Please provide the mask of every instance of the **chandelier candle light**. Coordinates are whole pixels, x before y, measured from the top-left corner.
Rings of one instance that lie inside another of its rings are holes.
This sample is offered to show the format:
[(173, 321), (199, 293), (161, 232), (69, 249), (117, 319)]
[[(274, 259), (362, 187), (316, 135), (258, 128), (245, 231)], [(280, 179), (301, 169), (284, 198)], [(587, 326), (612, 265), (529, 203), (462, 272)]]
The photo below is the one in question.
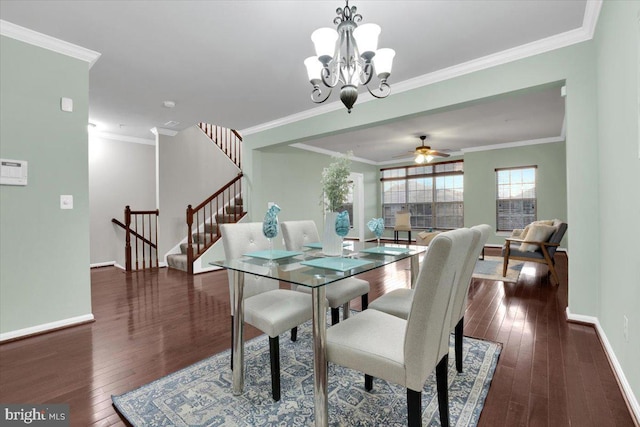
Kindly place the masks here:
[[(362, 19), (355, 6), (349, 7), (348, 0), (346, 0), (346, 7), (336, 9), (337, 17), (333, 20), (337, 27), (337, 31), (332, 28), (320, 28), (312, 33), (311, 38), (315, 47), (316, 56), (309, 57), (304, 61), (310, 82), (314, 86), (310, 97), (314, 103), (322, 103), (328, 99), (332, 90), (340, 81), (343, 85), (340, 90), (340, 99), (346, 107), (349, 114), (358, 96), (358, 85), (365, 85), (370, 94), (377, 98), (384, 98), (389, 95), (390, 89), (387, 80), (390, 75), (395, 51), (387, 48), (377, 49), (378, 37), (381, 30), (378, 25), (370, 23), (357, 26)], [(368, 85), (375, 73), (380, 81), (378, 88), (372, 91)], [(325, 96), (320, 87), (320, 82), (329, 89)]]

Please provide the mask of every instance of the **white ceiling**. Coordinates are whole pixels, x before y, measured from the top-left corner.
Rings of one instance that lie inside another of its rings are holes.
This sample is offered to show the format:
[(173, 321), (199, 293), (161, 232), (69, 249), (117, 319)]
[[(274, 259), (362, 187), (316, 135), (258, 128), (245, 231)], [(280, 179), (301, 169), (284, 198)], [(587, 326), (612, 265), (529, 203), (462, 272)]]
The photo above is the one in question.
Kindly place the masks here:
[[(320, 26), (332, 26), (336, 8), (345, 5), (343, 1), (185, 1), (40, 1), (0, 0), (0, 19), (102, 54), (90, 70), (90, 119), (104, 133), (153, 140), (150, 128), (165, 128), (168, 121), (180, 122), (172, 130), (180, 130), (203, 121), (251, 133), (278, 123), (341, 107), (335, 93), (327, 104), (317, 106), (310, 101), (310, 88), (302, 60), (314, 53), (309, 34)], [(351, 6), (357, 6), (364, 23), (373, 22), (381, 25), (380, 47), (391, 47), (397, 51), (391, 78), (392, 94), (457, 74), (574, 43), (591, 38), (601, 2), (589, 0), (351, 1)], [(419, 145), (418, 134), (429, 133), (432, 137), (428, 144), (437, 149), (466, 150), (482, 146), (561, 137), (565, 109), (558, 86), (468, 105), (410, 120), (303, 143), (318, 150), (353, 151), (355, 156), (374, 163), (382, 163)], [(174, 109), (162, 107), (165, 99), (177, 103)], [(360, 103), (369, 97), (361, 96)]]

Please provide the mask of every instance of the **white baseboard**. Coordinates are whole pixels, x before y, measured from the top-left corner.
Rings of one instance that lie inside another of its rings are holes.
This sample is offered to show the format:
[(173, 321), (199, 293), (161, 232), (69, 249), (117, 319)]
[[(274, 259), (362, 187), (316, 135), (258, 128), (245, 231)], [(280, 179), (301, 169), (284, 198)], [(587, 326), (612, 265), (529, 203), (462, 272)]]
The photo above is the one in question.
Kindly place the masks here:
[(640, 419), (640, 405), (634, 394), (628, 381), (605, 333), (601, 326), (597, 317), (582, 315), (571, 313), (571, 312), (568, 306), (566, 309), (566, 315), (568, 320), (590, 324), (594, 325), (610, 361), (629, 406), (635, 417), (637, 423)]
[[(127, 269), (123, 266), (115, 262), (112, 265), (122, 270), (126, 270)], [(167, 265), (166, 262), (159, 262), (158, 265), (159, 268), (163, 268), (168, 266)]]
[(492, 244), (489, 243), (485, 244), (485, 247), (494, 248), (502, 248), (503, 245), (501, 244)]
[(116, 261), (108, 261), (106, 262), (94, 263), (90, 264), (90, 268), (96, 268), (110, 266), (114, 266), (116, 265)]
[(216, 271), (222, 269), (222, 267), (214, 266), (210, 266), (208, 267), (203, 268), (196, 270), (194, 267), (194, 274), (198, 274), (207, 272)]
[(89, 322), (94, 320), (94, 317), (92, 313), (84, 315), (39, 325), (14, 331), (12, 331), (0, 334), (0, 342), (14, 339), (31, 335), (38, 334), (75, 325)]

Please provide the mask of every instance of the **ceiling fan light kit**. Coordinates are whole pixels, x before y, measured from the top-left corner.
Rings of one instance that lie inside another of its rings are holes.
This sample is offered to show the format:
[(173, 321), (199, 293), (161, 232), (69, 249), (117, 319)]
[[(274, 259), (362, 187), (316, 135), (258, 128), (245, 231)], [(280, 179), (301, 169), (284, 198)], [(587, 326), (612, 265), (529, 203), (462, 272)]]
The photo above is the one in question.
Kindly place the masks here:
[[(357, 26), (362, 19), (355, 6), (350, 7), (347, 0), (345, 7), (336, 9), (337, 16), (333, 22), (337, 27), (337, 31), (332, 28), (320, 28), (312, 33), (311, 38), (314, 44), (316, 55), (308, 58), (304, 61), (306, 67), (309, 80), (313, 87), (311, 94), (311, 98), (314, 103), (323, 103), (328, 99), (334, 87), (341, 81), (340, 98), (350, 114), (358, 96), (358, 86), (364, 85), (372, 96), (383, 99), (389, 95), (391, 89), (386, 80), (390, 77), (395, 50), (386, 48), (377, 49), (378, 39), (381, 29), (378, 25), (369, 23)], [(379, 80), (378, 88), (371, 90), (369, 84), (375, 73)], [(321, 88), (321, 82), (328, 90), (325, 95)]]
[(430, 146), (425, 146), (423, 142), (427, 139), (427, 135), (420, 135), (421, 145), (417, 147), (412, 153), (416, 156), (414, 162), (417, 164), (429, 163), (436, 157), (449, 157), (450, 155), (446, 153), (441, 152), (434, 150), (432, 150)]

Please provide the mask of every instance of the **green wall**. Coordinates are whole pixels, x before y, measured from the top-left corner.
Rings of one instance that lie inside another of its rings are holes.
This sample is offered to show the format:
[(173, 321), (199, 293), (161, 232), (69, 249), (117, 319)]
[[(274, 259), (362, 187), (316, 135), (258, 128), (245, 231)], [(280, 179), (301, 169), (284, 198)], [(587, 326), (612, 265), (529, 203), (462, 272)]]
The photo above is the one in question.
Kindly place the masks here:
[[(88, 63), (2, 36), (0, 40), (0, 89), (2, 94), (0, 108), (0, 157), (28, 161), (28, 186), (0, 186), (0, 334), (80, 319), (91, 319), (89, 238), (88, 155), (87, 133), (89, 80)], [(59, 195), (74, 195), (74, 206), (73, 210), (60, 210)], [(73, 98), (73, 110), (71, 114), (60, 110), (60, 97)]]
[[(567, 236), (571, 243), (569, 255), (569, 307), (572, 314), (598, 319), (623, 372), (628, 388), (634, 396), (636, 414), (640, 389), (640, 316), (637, 311), (640, 300), (640, 259), (636, 248), (640, 232), (636, 224), (640, 215), (640, 170), (638, 124), (638, 69), (640, 37), (639, 21), (640, 3), (629, 1), (604, 1), (594, 40), (574, 45), (390, 96), (386, 99), (358, 103), (350, 116), (342, 109), (247, 136), (245, 140), (247, 174), (249, 179), (268, 166), (260, 156), (253, 158), (257, 148), (292, 143), (414, 116), (475, 100), (542, 85), (566, 82), (566, 217), (569, 226)], [(465, 221), (478, 222), (483, 213), (474, 211)], [(252, 189), (259, 191), (277, 183), (266, 181)], [(628, 339), (623, 336), (623, 318), (628, 317)], [(283, 174), (280, 179), (287, 184), (295, 179), (294, 175)], [(473, 170), (473, 155), (467, 158)]]
[[(495, 168), (502, 168), (537, 165), (537, 219), (567, 219), (566, 170), (565, 142), (558, 142), (511, 148), (465, 153), (464, 158), (464, 197), (465, 201), (464, 210), (465, 226), (469, 227), (484, 223), (491, 225), (496, 231), (496, 181)], [(489, 244), (504, 244), (504, 236), (494, 235), (489, 238)], [(562, 247), (567, 248), (568, 239), (566, 236), (562, 243)]]
[[(262, 149), (253, 153), (254, 163), (257, 159), (260, 166), (250, 178), (251, 192), (251, 207), (250, 211), (252, 220), (260, 222), (266, 211), (268, 202), (275, 202), (283, 209), (279, 215), (279, 221), (311, 219), (315, 221), (321, 234), (323, 226), (323, 209), (320, 203), (322, 188), (320, 182), (323, 170), (333, 161), (333, 157), (296, 148), (285, 146)], [(365, 222), (375, 216), (379, 215), (379, 196), (378, 191), (379, 167), (352, 161), (352, 172), (362, 173), (364, 177), (365, 198), (364, 214)], [(365, 227), (366, 237), (372, 237), (371, 233)]]
[[(597, 79), (594, 63), (594, 46), (592, 42), (585, 42), (458, 77), (405, 92), (394, 94), (385, 99), (358, 103), (350, 115), (342, 109), (249, 135), (245, 139), (245, 164), (248, 177), (268, 166), (252, 159), (256, 148), (300, 142), (310, 139), (423, 114), (484, 98), (543, 85), (556, 85), (564, 81), (567, 89), (566, 113), (567, 220), (569, 224), (568, 237), (572, 244), (571, 261), (569, 265), (569, 304), (573, 312), (593, 316), (598, 314), (599, 288), (598, 284), (600, 251), (598, 234), (593, 233), (599, 223), (598, 162), (596, 88)], [(266, 188), (276, 183), (264, 182), (259, 185)]]
[[(595, 226), (600, 232), (600, 309), (598, 315), (601, 324), (623, 370), (630, 386), (636, 393), (636, 413), (640, 414), (638, 403), (640, 399), (640, 295), (640, 251), (637, 246), (640, 241), (640, 180), (639, 91), (640, 2), (627, 1), (604, 2), (595, 37), (598, 80), (598, 150), (601, 155), (599, 165), (600, 223)], [(624, 316), (628, 318), (628, 339), (623, 334)]]

